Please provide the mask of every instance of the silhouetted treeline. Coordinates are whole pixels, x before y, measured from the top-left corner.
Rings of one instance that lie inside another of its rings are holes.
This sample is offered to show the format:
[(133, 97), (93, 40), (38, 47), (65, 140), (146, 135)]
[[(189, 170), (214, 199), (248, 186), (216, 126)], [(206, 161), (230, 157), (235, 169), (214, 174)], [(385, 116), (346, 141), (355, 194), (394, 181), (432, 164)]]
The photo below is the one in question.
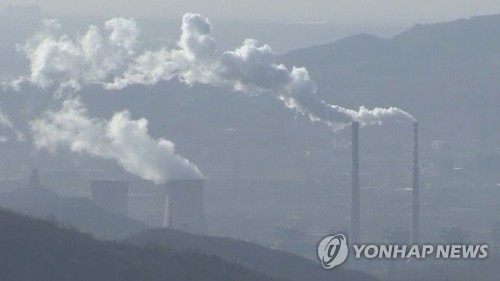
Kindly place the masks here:
[(368, 281), (377, 280), (376, 278), (363, 272), (338, 268), (332, 271), (324, 270), (319, 264), (303, 257), (282, 251), (274, 250), (248, 242), (229, 238), (215, 237), (195, 235), (170, 229), (153, 229), (144, 231), (132, 236), (124, 241), (132, 244), (145, 246), (150, 245), (158, 245), (169, 249), (182, 250), (193, 250), (210, 255), (214, 255), (220, 257), (226, 261), (238, 264), (276, 278), (288, 279), (298, 281), (307, 281), (311, 280), (318, 281), (337, 280), (350, 281)]
[(59, 226), (50, 221), (23, 216), (10, 211), (0, 210), (0, 280), (19, 281), (31, 280), (44, 281), (64, 280), (69, 281), (95, 281), (104, 280), (108, 281), (117, 280), (123, 281), (172, 280), (215, 280), (219, 281), (230, 280), (252, 281), (257, 280), (275, 280), (237, 265), (228, 263), (214, 256), (210, 256), (190, 251), (178, 251), (162, 248), (144, 248), (113, 242), (103, 242), (69, 228)]

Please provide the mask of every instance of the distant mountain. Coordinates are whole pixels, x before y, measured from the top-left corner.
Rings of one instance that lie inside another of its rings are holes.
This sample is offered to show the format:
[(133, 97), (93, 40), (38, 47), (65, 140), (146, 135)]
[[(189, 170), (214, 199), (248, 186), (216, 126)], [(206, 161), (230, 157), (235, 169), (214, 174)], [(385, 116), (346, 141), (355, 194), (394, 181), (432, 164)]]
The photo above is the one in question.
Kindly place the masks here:
[(152, 229), (134, 235), (124, 240), (125, 242), (142, 246), (163, 246), (169, 249), (182, 250), (192, 250), (203, 253), (207, 255), (213, 255), (221, 258), (226, 261), (244, 266), (278, 279), (287, 279), (297, 281), (304, 281), (313, 280), (317, 281), (336, 280), (341, 280), (345, 281), (354, 280), (359, 281), (378, 280), (367, 274), (357, 271), (337, 269), (333, 271), (329, 271), (323, 270), (319, 264), (315, 263), (308, 259), (285, 252), (270, 249), (251, 243), (228, 238), (200, 236), (169, 229)]
[(50, 218), (61, 223), (69, 225), (83, 232), (91, 234), (97, 238), (107, 240), (117, 240), (148, 228), (144, 223), (129, 218), (121, 215), (111, 213), (97, 205), (87, 198), (83, 198), (71, 197), (67, 198), (58, 196), (53, 192), (44, 188), (24, 188), (10, 192), (0, 194), (0, 207), (12, 209), (21, 213), (41, 218)]
[(476, 17), (438, 24), (418, 25), (398, 35), (388, 39), (380, 38), (365, 34), (355, 35), (336, 42), (292, 51), (279, 58), (287, 65), (306, 66), (317, 83), (320, 95), (325, 99), (333, 103), (351, 107), (368, 106), (398, 106), (414, 114), (424, 125), (426, 131), (437, 139), (480, 139), (488, 141), (499, 138), (500, 125), (497, 121), (500, 117), (498, 109), (500, 97), (500, 15)]
[(129, 245), (99, 241), (87, 235), (65, 228), (60, 227), (49, 221), (21, 216), (10, 211), (0, 210), (0, 280), (19, 281), (35, 280), (44, 281), (64, 280), (69, 281), (136, 281), (173, 280), (180, 281), (211, 280), (268, 281), (275, 280), (253, 271), (224, 261), (219, 258), (189, 251), (178, 251), (162, 248), (142, 248)]

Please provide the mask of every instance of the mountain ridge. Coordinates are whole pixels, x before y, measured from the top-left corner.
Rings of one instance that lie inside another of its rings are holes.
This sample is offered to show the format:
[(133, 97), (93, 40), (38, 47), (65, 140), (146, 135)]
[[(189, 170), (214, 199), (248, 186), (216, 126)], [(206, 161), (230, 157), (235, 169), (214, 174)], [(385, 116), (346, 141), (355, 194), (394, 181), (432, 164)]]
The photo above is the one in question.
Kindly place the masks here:
[(208, 236), (201, 236), (164, 228), (146, 230), (131, 236), (123, 240), (124, 242), (139, 246), (158, 246), (181, 251), (192, 250), (208, 255), (215, 255), (230, 263), (235, 263), (245, 267), (278, 279), (287, 279), (297, 281), (316, 280), (316, 281), (339, 280), (354, 280), (358, 281), (369, 280), (373, 281), (378, 279), (359, 271), (349, 270), (339, 268), (332, 271), (323, 270), (320, 264), (299, 256), (282, 251), (271, 249), (251, 243), (239, 240), (228, 238)]
[[(466, 133), (480, 139), (499, 137), (486, 127), (499, 129), (496, 119), (500, 117), (491, 105), (498, 97), (500, 70), (500, 15), (492, 15), (441, 23), (415, 26), (393, 37), (386, 39), (360, 35), (320, 46), (295, 50), (277, 58), (281, 62), (290, 65), (304, 66), (309, 70), (311, 78), (316, 81), (321, 97), (331, 103), (354, 108), (364, 105), (369, 107), (386, 106), (397, 106), (413, 114), (428, 127), (437, 138), (452, 137), (457, 140), (466, 127)], [(473, 124), (485, 124), (481, 129)]]
[(241, 280), (252, 281), (256, 280), (277, 281), (262, 274), (224, 261), (219, 258), (189, 251), (177, 251), (161, 248), (143, 248), (121, 243), (100, 241), (93, 238), (89, 235), (81, 233), (71, 229), (59, 226), (50, 221), (23, 216), (7, 210), (0, 210), (0, 279), (14, 281), (34, 280), (47, 281), (57, 280), (78, 281), (85, 281), (92, 280), (97, 281), (178, 280)]

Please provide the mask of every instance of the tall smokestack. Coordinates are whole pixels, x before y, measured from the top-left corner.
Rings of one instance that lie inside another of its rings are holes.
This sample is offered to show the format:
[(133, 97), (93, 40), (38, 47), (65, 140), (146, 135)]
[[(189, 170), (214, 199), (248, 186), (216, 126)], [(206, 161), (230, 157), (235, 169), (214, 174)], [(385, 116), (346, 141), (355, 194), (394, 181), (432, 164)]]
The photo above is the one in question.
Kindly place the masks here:
[(419, 144), (418, 146), (419, 139), (419, 126), (418, 122), (414, 122), (414, 136), (413, 159), (413, 166), (412, 189), (412, 234), (411, 241), (412, 239), (412, 244), (416, 244), (420, 242), (420, 209), (419, 186), (419, 177), (420, 173), (419, 162)]
[(165, 184), (164, 189), (166, 191), (163, 227), (168, 227), (192, 233), (201, 234), (207, 234), (205, 215), (204, 212), (204, 195), (203, 193), (204, 179), (186, 179), (184, 180), (171, 180)]
[(352, 122), (352, 155), (351, 188), (351, 216), (350, 239), (351, 243), (358, 243), (360, 240), (360, 189), (359, 166), (359, 122)]

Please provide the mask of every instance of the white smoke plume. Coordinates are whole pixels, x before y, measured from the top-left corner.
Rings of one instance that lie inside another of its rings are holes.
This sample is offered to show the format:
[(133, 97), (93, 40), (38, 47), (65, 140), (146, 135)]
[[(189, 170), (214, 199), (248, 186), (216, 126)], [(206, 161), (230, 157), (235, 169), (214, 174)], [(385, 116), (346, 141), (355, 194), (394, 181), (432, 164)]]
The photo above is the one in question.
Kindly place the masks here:
[(62, 108), (58, 111), (48, 111), (40, 118), (30, 123), (36, 148), (42, 148), (53, 151), (60, 147), (67, 147), (72, 151), (78, 153), (85, 153), (107, 159), (115, 160), (127, 171), (137, 175), (144, 179), (154, 181), (157, 185), (172, 179), (184, 179), (203, 178), (202, 174), (197, 167), (176, 153), (174, 143), (164, 139), (155, 140), (148, 135), (148, 121), (143, 118), (136, 120), (131, 120), (129, 111), (116, 112), (110, 120), (90, 118), (86, 108), (79, 98), (70, 98), (63, 102)]
[(104, 32), (95, 26), (90, 26), (85, 34), (72, 39), (66, 35), (55, 36), (53, 32), (45, 31), (36, 36), (22, 47), (31, 63), (31, 75), (20, 79), (45, 88), (50, 87), (79, 89), (84, 85), (99, 84), (108, 89), (120, 89), (133, 84), (153, 85), (163, 80), (177, 78), (187, 84), (202, 83), (250, 94), (258, 93), (271, 95), (284, 101), (288, 107), (308, 115), (313, 121), (321, 121), (336, 129), (343, 128), (352, 121), (357, 121), (364, 125), (380, 123), (386, 120), (394, 120), (415, 121), (411, 115), (397, 108), (382, 108), (368, 109), (362, 106), (358, 111), (328, 104), (318, 97), (316, 87), (305, 68), (294, 67), (290, 69), (281, 64), (276, 63), (272, 49), (267, 45), (259, 45), (255, 40), (247, 39), (242, 46), (232, 51), (218, 52), (215, 40), (211, 35), (212, 26), (208, 19), (196, 14), (189, 13), (184, 15), (181, 28), (182, 34), (175, 49), (162, 48), (157, 50), (140, 50), (137, 25), (134, 20), (114, 19), (105, 23)]
[(27, 81), (41, 88), (46, 89), (50, 87), (56, 87), (60, 93), (66, 90), (80, 90), (83, 85), (99, 83), (123, 73), (123, 69), (132, 63), (137, 45), (138, 28), (135, 21), (117, 18), (105, 22), (104, 28), (106, 35), (101, 35), (102, 31), (96, 26), (90, 26), (85, 34), (73, 39), (66, 35), (61, 35), (61, 26), (56, 20), (45, 20), (43, 30), (22, 45), (18, 45), (18, 49), (22, 51), (30, 61), (31, 74), (27, 77), (20, 77), (11, 83), (12, 88), (18, 88)]

